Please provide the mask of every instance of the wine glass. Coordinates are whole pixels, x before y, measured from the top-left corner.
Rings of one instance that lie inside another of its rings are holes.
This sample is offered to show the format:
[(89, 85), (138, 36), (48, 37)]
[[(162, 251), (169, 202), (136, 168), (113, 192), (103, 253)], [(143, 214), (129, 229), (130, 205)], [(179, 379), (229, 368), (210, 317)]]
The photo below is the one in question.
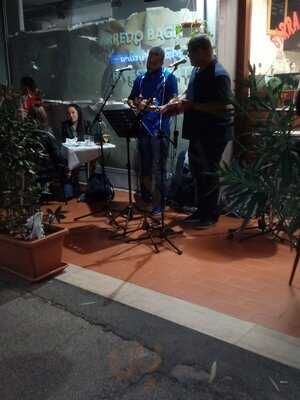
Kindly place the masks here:
[(110, 134), (106, 131), (105, 131), (102, 136), (103, 140), (104, 143), (108, 143), (110, 138)]

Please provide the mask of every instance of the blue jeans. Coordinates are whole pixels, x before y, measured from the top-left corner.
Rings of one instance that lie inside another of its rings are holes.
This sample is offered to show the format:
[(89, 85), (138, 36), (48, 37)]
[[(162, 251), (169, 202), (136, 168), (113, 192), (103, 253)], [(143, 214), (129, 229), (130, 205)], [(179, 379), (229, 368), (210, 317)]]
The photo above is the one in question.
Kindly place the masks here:
[(161, 205), (162, 198), (165, 199), (166, 195), (166, 187), (167, 163), (169, 147), (169, 142), (168, 137), (162, 137), (155, 135), (152, 136), (148, 135), (143, 135), (138, 140), (138, 147), (140, 162), (140, 181), (141, 195), (145, 201), (152, 201), (155, 206)]

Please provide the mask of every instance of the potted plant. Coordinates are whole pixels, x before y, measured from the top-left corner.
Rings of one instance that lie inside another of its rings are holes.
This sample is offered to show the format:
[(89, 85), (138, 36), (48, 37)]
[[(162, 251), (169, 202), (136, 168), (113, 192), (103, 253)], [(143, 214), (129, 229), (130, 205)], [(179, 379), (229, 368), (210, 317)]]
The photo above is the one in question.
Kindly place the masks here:
[(200, 32), (202, 24), (202, 23), (196, 20), (197, 21), (189, 22), (185, 22), (181, 23), (182, 33), (183, 37), (189, 37), (194, 35)]
[[(58, 226), (50, 225), (41, 221), (42, 215), (40, 208), (40, 196), (41, 190), (37, 181), (37, 176), (40, 159), (44, 157), (43, 150), (35, 121), (21, 119), (18, 113), (20, 95), (17, 91), (1, 86), (0, 91), (0, 146), (1, 150), (0, 165), (1, 172), (0, 177), (0, 267), (8, 270), (30, 281), (36, 281), (59, 271), (66, 267), (61, 262), (63, 240), (67, 230)], [(36, 233), (39, 238), (35, 239), (31, 228), (40, 230)], [(57, 210), (58, 217), (62, 210)]]
[(207, 27), (207, 23), (208, 22), (204, 21), (194, 20), (196, 21), (186, 21), (176, 25), (176, 35), (178, 36), (180, 35), (184, 37), (192, 37), (196, 35), (197, 34), (205, 34), (212, 38), (212, 35), (208, 32)]
[(224, 193), (227, 210), (240, 216), (243, 220), (241, 227), (236, 233), (240, 237), (250, 220), (255, 219), (258, 223), (257, 227), (263, 233), (271, 233), (275, 237), (287, 238), (294, 248), (298, 240), (296, 235), (300, 225), (299, 188), (300, 152), (292, 132), (293, 123), (295, 116), (294, 105), (292, 101), (287, 102), (283, 108), (278, 109), (278, 102), (281, 96), (282, 85), (267, 85), (263, 93), (258, 91), (255, 75), (255, 68), (250, 68), (249, 78), (245, 82), (247, 89), (245, 98), (232, 99), (238, 114), (249, 121), (245, 134), (252, 139), (245, 144), (239, 139), (237, 144), (240, 148), (239, 157), (234, 159), (232, 163), (220, 168), (220, 176), (222, 183), (225, 187)]

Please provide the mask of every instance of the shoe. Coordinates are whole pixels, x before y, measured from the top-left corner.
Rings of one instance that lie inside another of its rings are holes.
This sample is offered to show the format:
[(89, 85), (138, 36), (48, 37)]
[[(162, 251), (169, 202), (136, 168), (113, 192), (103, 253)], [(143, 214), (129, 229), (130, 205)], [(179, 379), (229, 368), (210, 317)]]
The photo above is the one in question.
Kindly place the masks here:
[(203, 217), (201, 213), (197, 210), (192, 214), (184, 219), (183, 222), (186, 223), (192, 223), (197, 224), (203, 220)]
[(216, 225), (218, 219), (213, 218), (209, 218), (205, 217), (207, 218), (203, 218), (196, 223), (196, 229), (203, 229)]

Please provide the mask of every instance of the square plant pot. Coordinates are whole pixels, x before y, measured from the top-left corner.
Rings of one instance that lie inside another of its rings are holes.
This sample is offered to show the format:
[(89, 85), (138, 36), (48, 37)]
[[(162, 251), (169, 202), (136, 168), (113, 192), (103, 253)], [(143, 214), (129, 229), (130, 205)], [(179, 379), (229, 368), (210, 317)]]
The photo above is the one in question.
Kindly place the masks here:
[(36, 240), (30, 241), (17, 240), (6, 235), (0, 234), (0, 268), (13, 273), (25, 279), (33, 282), (41, 280), (49, 276), (57, 273), (65, 269), (67, 265), (62, 263), (62, 250), (64, 238), (68, 231), (67, 229), (51, 225), (48, 228), (49, 233), (44, 238)]

